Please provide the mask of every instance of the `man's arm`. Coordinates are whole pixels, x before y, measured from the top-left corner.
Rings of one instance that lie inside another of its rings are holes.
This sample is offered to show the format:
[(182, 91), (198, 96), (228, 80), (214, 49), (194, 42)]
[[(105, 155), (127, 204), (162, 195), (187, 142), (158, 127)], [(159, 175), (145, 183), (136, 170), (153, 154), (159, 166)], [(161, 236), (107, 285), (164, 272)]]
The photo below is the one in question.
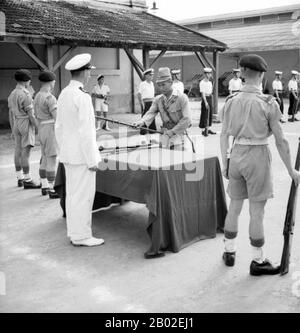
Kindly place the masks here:
[(56, 121), (57, 115), (57, 101), (55, 97), (54, 96), (50, 96), (48, 99), (48, 104), (49, 110), (51, 114), (53, 119), (55, 120), (53, 121)]
[(209, 105), (206, 99), (205, 93), (203, 92), (201, 92), (202, 98), (205, 104), (205, 105), (207, 109)]
[(157, 114), (159, 111), (158, 107), (158, 103), (157, 100), (154, 100), (151, 107), (150, 108), (146, 113), (139, 121), (134, 123), (137, 126), (141, 126), (144, 124), (147, 126), (149, 126), (155, 118)]
[[(275, 138), (276, 146), (280, 156), (287, 169), (288, 172), (291, 178), (295, 181), (296, 185), (299, 184), (300, 180), (300, 174), (293, 168), (290, 151), (289, 144), (287, 140), (285, 138), (281, 127), (279, 123), (279, 120), (281, 116), (280, 110), (278, 109), (275, 115), (275, 111), (269, 116), (271, 117), (269, 123), (270, 123), (270, 127), (272, 131)], [(278, 108), (278, 106), (274, 107)]]

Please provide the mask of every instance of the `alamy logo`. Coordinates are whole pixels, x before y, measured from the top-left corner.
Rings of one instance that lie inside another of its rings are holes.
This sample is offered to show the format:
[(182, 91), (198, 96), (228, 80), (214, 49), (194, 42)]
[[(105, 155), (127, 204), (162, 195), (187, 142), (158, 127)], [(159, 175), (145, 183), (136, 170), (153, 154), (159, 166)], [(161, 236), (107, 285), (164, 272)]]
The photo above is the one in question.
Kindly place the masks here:
[(6, 280), (4, 272), (1, 272), (0, 270), (0, 296), (2, 296), (6, 295)]

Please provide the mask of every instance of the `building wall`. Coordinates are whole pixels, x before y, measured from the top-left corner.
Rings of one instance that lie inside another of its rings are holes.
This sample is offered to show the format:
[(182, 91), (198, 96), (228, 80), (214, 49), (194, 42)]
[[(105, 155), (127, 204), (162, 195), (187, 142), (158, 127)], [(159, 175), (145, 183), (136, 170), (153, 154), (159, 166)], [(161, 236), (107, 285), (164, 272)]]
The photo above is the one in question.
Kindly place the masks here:
[[(109, 112), (114, 113), (130, 113), (135, 111), (139, 111), (136, 93), (140, 80), (138, 76), (132, 72), (132, 66), (125, 52), (118, 49), (77, 47), (69, 56), (68, 58), (56, 72), (57, 79), (54, 94), (57, 98), (60, 92), (68, 83), (70, 79), (70, 74), (64, 68), (66, 62), (74, 55), (81, 53), (91, 53), (92, 57), (92, 61), (96, 69), (91, 72), (92, 76), (88, 84), (85, 89), (91, 93), (93, 87), (97, 82), (97, 77), (100, 73), (104, 75), (106, 83), (111, 89), (111, 97), (110, 101)], [(14, 77), (15, 70), (19, 68), (25, 68), (30, 70), (33, 75), (32, 86), (36, 92), (40, 89), (40, 84), (38, 79), (39, 69), (35, 62), (19, 48), (16, 44), (8, 43), (0, 43), (0, 124), (2, 126), (8, 126), (8, 112), (7, 99), (10, 93), (14, 88), (16, 84)], [(46, 53), (45, 46), (41, 45), (35, 45), (35, 49), (39, 58), (45, 63), (46, 61)], [(66, 50), (67, 46), (54, 46), (54, 65), (60, 57)], [(135, 55), (141, 60), (142, 56), (140, 51), (135, 51)], [(134, 106), (131, 102), (134, 95)], [(132, 81), (132, 73), (134, 77), (134, 81)]]

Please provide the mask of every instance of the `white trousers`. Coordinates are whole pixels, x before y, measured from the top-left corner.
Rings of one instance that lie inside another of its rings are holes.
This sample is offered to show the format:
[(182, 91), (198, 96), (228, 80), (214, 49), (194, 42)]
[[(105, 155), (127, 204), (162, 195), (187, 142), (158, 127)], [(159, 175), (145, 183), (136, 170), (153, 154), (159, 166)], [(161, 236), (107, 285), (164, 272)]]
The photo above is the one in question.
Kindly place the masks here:
[(92, 223), (92, 210), (95, 193), (96, 173), (89, 170), (86, 165), (80, 165), (64, 164), (66, 176), (66, 196), (67, 234), (71, 241), (76, 241), (92, 237), (92, 231), (91, 227)]

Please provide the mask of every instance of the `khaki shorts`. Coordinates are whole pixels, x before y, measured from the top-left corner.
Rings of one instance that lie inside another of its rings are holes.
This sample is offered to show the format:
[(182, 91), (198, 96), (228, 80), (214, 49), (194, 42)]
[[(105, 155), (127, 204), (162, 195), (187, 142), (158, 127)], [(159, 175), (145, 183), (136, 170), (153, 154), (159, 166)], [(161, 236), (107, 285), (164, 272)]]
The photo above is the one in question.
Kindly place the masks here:
[(14, 137), (16, 146), (22, 148), (24, 148), (28, 146), (34, 147), (35, 143), (35, 126), (31, 125), (28, 118), (24, 119), (15, 119), (13, 130)]
[(236, 144), (234, 147), (231, 156), (229, 170), (229, 184), (227, 190), (228, 195), (231, 199), (240, 200), (249, 198), (252, 201), (263, 201), (273, 197), (273, 181), (271, 165), (271, 154), (268, 145), (256, 145), (258, 146), (240, 145)]
[(42, 155), (48, 157), (57, 156), (58, 152), (58, 147), (55, 135), (54, 124), (55, 123), (51, 124), (41, 124), (39, 127), (39, 139), (41, 147), (41, 151)]

